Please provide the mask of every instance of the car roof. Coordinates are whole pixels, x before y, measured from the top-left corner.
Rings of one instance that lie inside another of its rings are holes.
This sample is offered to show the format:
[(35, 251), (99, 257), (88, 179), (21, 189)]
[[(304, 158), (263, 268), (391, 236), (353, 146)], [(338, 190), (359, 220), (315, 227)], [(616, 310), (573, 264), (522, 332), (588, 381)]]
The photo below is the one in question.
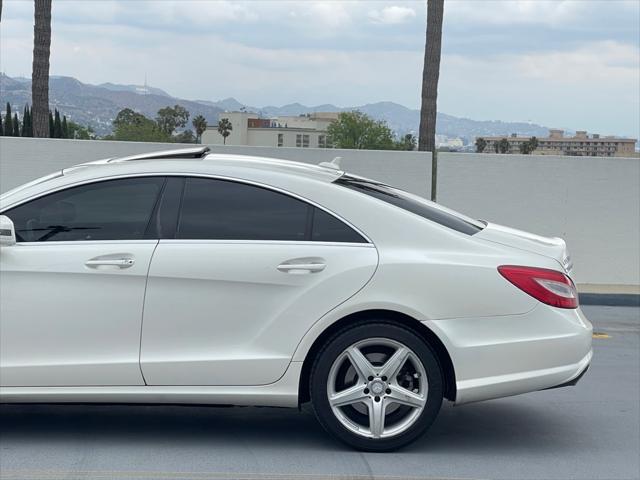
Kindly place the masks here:
[(210, 153), (208, 148), (198, 147), (194, 148), (166, 151), (122, 157), (111, 158), (80, 164), (63, 170), (62, 175), (69, 175), (80, 172), (90, 175), (94, 173), (101, 175), (122, 173), (131, 174), (167, 173), (204, 174), (222, 174), (233, 176), (235, 172), (244, 176), (253, 172), (262, 176), (269, 173), (290, 175), (298, 177), (303, 177), (324, 182), (332, 182), (341, 177), (344, 173), (341, 169), (337, 158), (330, 162), (326, 162), (316, 165), (282, 159), (254, 156), (228, 154)]

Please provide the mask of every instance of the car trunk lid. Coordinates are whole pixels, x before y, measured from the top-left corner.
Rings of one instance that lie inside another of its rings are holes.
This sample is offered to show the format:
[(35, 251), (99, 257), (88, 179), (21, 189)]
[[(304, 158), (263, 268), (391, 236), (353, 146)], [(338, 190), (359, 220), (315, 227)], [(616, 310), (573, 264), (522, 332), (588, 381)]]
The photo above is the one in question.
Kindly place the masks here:
[(474, 237), (475, 238), (500, 244), (552, 258), (559, 262), (567, 273), (571, 273), (572, 263), (567, 248), (566, 243), (562, 238), (556, 237), (545, 237), (520, 230), (492, 223), (487, 222), (487, 226), (481, 231), (477, 233)]

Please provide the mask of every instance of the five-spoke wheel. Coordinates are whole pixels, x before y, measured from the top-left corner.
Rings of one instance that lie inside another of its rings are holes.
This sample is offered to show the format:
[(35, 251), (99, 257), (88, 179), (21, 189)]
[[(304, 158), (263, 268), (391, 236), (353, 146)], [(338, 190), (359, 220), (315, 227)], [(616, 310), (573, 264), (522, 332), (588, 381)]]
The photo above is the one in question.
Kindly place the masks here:
[(414, 332), (390, 323), (359, 324), (340, 333), (328, 343), (318, 357), (312, 375), (311, 392), (315, 410), (321, 423), (332, 433), (355, 447), (371, 450), (388, 450), (404, 445), (425, 431), (436, 416), (442, 401), (442, 379), (437, 360), (428, 345)]

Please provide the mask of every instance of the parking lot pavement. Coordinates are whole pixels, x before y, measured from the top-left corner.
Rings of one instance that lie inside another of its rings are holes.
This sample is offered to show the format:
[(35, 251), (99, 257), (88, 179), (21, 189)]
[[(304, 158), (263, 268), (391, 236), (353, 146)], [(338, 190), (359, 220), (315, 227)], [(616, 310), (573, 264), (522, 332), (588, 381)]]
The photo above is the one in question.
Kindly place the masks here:
[(577, 386), (457, 407), (446, 405), (428, 435), (403, 451), (387, 454), (358, 453), (336, 443), (323, 432), (310, 412), (270, 408), (143, 407), (127, 406), (28, 406), (6, 405), (0, 407), (0, 478), (49, 479), (215, 479), (238, 478), (255, 479), (334, 478), (525, 479), (640, 479), (640, 308), (631, 307), (604, 307), (588, 306), (583, 309), (601, 335), (594, 340), (595, 352), (592, 368)]

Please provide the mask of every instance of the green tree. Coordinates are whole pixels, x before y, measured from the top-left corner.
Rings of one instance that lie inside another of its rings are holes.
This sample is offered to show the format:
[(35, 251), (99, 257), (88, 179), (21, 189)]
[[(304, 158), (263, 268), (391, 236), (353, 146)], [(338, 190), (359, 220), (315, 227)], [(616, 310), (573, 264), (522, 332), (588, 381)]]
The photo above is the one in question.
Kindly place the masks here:
[(20, 135), (21, 137), (25, 137), (27, 136), (28, 116), (27, 110), (27, 106), (25, 106), (23, 110), (23, 118)]
[(527, 141), (522, 143), (521, 143), (519, 147), (520, 153), (525, 154), (529, 154), (536, 150), (538, 146), (539, 143), (537, 137), (533, 136)]
[(59, 111), (55, 108), (54, 119), (54, 138), (63, 138), (62, 125)]
[(487, 147), (487, 143), (485, 139), (481, 137), (477, 137), (475, 142), (476, 150), (477, 153), (480, 153), (484, 152), (485, 148)]
[(504, 154), (509, 152), (510, 150), (510, 144), (507, 138), (502, 138), (498, 143), (498, 149), (500, 153)]
[(175, 105), (173, 108), (168, 106), (159, 110), (156, 118), (156, 122), (162, 132), (169, 136), (173, 135), (176, 129), (185, 127), (190, 115), (188, 111), (183, 107), (179, 105)]
[(197, 139), (192, 130), (188, 129), (174, 136), (173, 139), (176, 143), (196, 143)]
[(15, 137), (20, 137), (20, 122), (17, 113), (14, 113), (14, 115), (12, 123), (13, 131), (12, 135)]
[(7, 102), (6, 109), (5, 118), (5, 122), (4, 131), (6, 136), (13, 136), (12, 114), (10, 102)]
[(55, 126), (53, 114), (50, 110), (49, 112), (49, 117), (48, 121), (49, 125), (49, 138), (54, 138), (55, 128)]
[(114, 128), (114, 133), (110, 138), (121, 141), (156, 142), (167, 142), (171, 141), (171, 136), (162, 131), (156, 122), (129, 108), (125, 108), (118, 113), (112, 124)]
[(69, 136), (68, 125), (66, 116), (67, 115), (63, 116), (62, 125), (62, 138), (66, 138), (65, 139), (69, 138)]
[(33, 116), (32, 107), (29, 107), (28, 110), (29, 115), (28, 134), (29, 137), (33, 137), (34, 136), (33, 131)]
[(23, 112), (23, 120), (21, 132), (21, 137), (33, 137), (32, 128), (31, 113), (30, 106), (26, 105)]
[(68, 138), (86, 140), (95, 139), (95, 133), (90, 126), (85, 127), (74, 122), (70, 120), (68, 123)]
[(342, 112), (338, 115), (338, 119), (330, 123), (327, 130), (327, 133), (333, 145), (338, 148), (356, 149), (390, 150), (394, 149), (394, 137), (392, 132), (384, 121), (377, 121), (365, 114), (359, 111), (353, 111), (349, 112)]
[(207, 120), (201, 115), (195, 116), (192, 121), (192, 124), (195, 130), (197, 143), (201, 143), (202, 139), (202, 135), (207, 128)]
[(2, 115), (0, 112), (0, 136), (4, 136), (4, 129), (3, 124)]
[(51, 30), (51, 12), (52, 0), (35, 0), (34, 45), (32, 71), (32, 102), (33, 132), (35, 137), (41, 138), (45, 138), (51, 133), (47, 131), (47, 113), (49, 109), (49, 80), (50, 58)]
[(232, 130), (233, 130), (232, 124), (228, 118), (223, 118), (218, 121), (217, 131), (222, 135), (223, 139), (223, 144), (226, 144), (226, 138), (230, 135)]
[(396, 149), (408, 151), (412, 151), (416, 149), (417, 141), (415, 134), (408, 133), (401, 137), (396, 143)]

